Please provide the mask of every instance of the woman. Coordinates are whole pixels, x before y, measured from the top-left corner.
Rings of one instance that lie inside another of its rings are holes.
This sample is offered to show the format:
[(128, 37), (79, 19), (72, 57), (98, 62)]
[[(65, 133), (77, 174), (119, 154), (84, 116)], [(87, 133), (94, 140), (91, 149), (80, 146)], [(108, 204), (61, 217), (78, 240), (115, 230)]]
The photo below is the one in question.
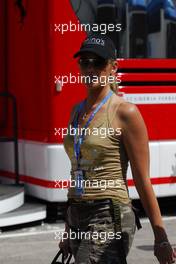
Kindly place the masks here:
[[(67, 211), (66, 226), (65, 231), (69, 233), (69, 239), (62, 241), (58, 244), (67, 256), (69, 249), (74, 255), (76, 264), (88, 264), (92, 263), (109, 264), (119, 264), (126, 263), (126, 258), (132, 243), (136, 227), (136, 218), (131, 205), (131, 201), (128, 195), (126, 176), (128, 161), (130, 161), (134, 182), (144, 208), (150, 220), (154, 234), (154, 253), (160, 264), (174, 263), (175, 254), (172, 249), (167, 237), (162, 220), (158, 204), (151, 185), (149, 174), (149, 151), (147, 130), (142, 117), (138, 109), (134, 104), (127, 102), (112, 91), (112, 81), (117, 69), (116, 56), (116, 50), (113, 43), (108, 37), (96, 34), (92, 34), (83, 43), (80, 50), (76, 53), (74, 57), (79, 57), (78, 61), (80, 69), (87, 91), (87, 98), (82, 102), (76, 105), (73, 109), (69, 123), (69, 127), (74, 128), (75, 133), (69, 133), (64, 139), (64, 143), (65, 149), (71, 161), (71, 180), (76, 184), (68, 189), (68, 198), (69, 206)], [(106, 131), (106, 135), (104, 136), (96, 131)], [(71, 238), (70, 231), (74, 232), (74, 239)], [(102, 187), (102, 181), (107, 184)], [(102, 79), (107, 81), (102, 83)]]

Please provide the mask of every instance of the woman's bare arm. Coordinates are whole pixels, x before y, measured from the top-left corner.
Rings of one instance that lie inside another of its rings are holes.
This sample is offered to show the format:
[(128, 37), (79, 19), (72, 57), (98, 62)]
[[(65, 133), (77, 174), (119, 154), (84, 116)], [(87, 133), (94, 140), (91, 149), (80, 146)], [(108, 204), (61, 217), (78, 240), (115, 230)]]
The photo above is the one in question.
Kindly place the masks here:
[(122, 134), (123, 140), (130, 162), (133, 177), (135, 185), (139, 195), (144, 208), (150, 220), (153, 230), (156, 242), (165, 241), (167, 240), (167, 236), (164, 227), (158, 203), (155, 195), (153, 189), (150, 179), (150, 172), (149, 168), (150, 164), (149, 154), (148, 133), (143, 119), (137, 107), (133, 104), (126, 102), (120, 106), (119, 113), (121, 118), (122, 126)]

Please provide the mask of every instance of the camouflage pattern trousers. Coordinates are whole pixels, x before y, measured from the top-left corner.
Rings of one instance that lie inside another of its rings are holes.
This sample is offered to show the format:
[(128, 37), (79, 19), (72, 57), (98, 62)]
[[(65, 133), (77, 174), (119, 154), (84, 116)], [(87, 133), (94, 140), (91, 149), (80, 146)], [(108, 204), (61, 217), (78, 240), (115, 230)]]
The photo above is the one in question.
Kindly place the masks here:
[(68, 237), (69, 237), (70, 248), (75, 259), (75, 264), (122, 264), (126, 263), (126, 257), (128, 254), (133, 241), (134, 235), (136, 228), (135, 215), (130, 205), (119, 203), (120, 212), (121, 230), (116, 231), (115, 224), (115, 220), (113, 204), (111, 199), (104, 199), (95, 203), (90, 201), (86, 202), (78, 202), (70, 201), (67, 211), (66, 221), (69, 227)]

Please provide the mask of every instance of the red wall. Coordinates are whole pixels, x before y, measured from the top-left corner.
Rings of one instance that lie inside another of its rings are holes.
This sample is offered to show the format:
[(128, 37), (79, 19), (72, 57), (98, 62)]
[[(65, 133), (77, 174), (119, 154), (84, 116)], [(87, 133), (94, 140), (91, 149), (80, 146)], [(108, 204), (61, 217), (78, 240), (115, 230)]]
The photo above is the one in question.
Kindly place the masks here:
[(65, 127), (67, 123), (71, 106), (78, 100), (84, 96), (82, 93), (82, 87), (70, 85), (65, 85), (61, 93), (55, 91), (54, 75), (59, 75), (66, 74), (77, 71), (72, 55), (79, 47), (81, 41), (86, 34), (74, 33), (62, 35), (54, 30), (54, 24), (67, 22), (70, 20), (77, 22), (76, 16), (75, 16), (69, 1), (45, 0), (47, 1), (39, 0), (37, 1), (33, 0), (27, 1), (27, 6), (24, 6), (27, 13), (23, 24), (20, 24), (20, 10), (14, 5), (14, 1), (7, 0), (8, 12), (8, 24), (7, 28), (8, 36), (8, 90), (15, 95), (17, 99), (19, 120), (19, 138), (47, 142), (57, 142), (58, 140), (54, 135), (54, 127)]
[(7, 30), (8, 34), (8, 90), (16, 96), (17, 100), (19, 120), (19, 138), (47, 141), (47, 134), (49, 115), (48, 99), (47, 96), (49, 92), (48, 85), (48, 71), (49, 67), (48, 63), (47, 40), (48, 31), (47, 10), (47, 5), (45, 5), (46, 1), (39, 0), (37, 1), (27, 1), (29, 6), (25, 6), (27, 14), (23, 24), (20, 23), (20, 11), (14, 3), (15, 1), (8, 0), (8, 26)]

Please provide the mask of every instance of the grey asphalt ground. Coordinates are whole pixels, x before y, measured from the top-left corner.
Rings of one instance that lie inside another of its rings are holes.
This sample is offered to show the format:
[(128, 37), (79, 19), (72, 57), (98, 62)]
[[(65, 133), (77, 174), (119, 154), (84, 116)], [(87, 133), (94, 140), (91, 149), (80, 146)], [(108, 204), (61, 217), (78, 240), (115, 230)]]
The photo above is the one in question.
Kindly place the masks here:
[[(50, 264), (52, 259), (58, 251), (58, 245), (59, 241), (57, 238), (56, 232), (60, 231), (64, 229), (64, 224), (65, 223), (61, 222), (57, 224), (46, 224), (46, 223), (41, 226), (37, 226), (28, 228), (24, 228), (19, 230), (13, 231), (5, 231), (0, 234), (0, 264)], [(143, 219), (142, 224), (143, 228), (139, 231), (136, 232), (135, 238), (130, 253), (128, 257), (128, 264), (136, 263), (149, 264), (153, 264), (158, 263), (153, 254), (153, 236), (152, 231), (148, 220)], [(171, 243), (176, 247), (176, 216), (172, 216), (174, 217), (169, 217), (164, 220), (165, 224)]]

